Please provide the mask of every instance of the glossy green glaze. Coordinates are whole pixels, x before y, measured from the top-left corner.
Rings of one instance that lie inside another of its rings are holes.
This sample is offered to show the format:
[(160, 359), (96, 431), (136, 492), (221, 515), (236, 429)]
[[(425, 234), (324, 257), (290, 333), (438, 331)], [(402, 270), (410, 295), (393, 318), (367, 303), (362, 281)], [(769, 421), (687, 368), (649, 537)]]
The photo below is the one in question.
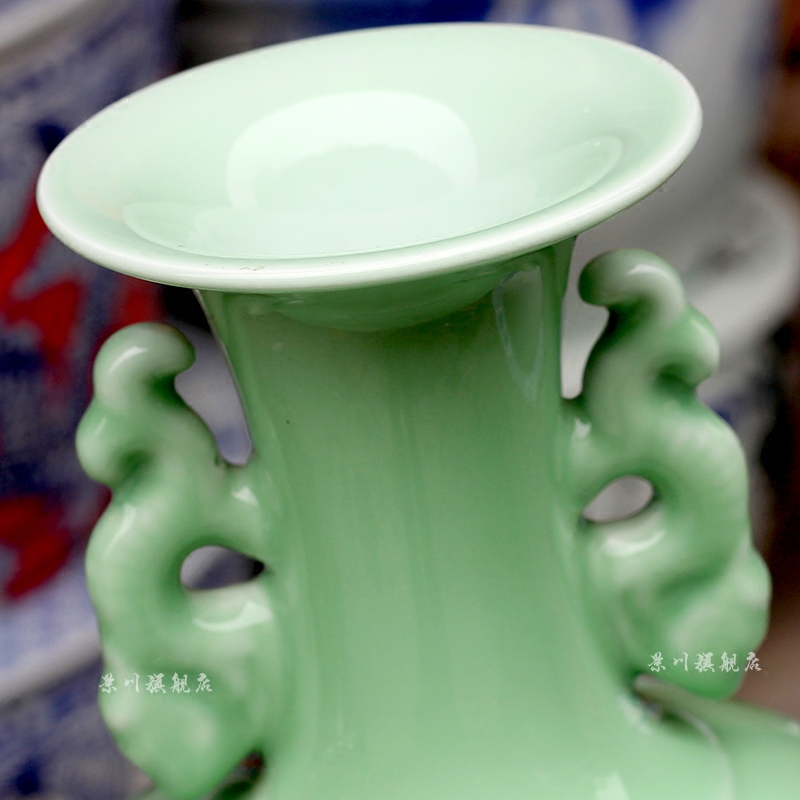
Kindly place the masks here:
[[(660, 650), (671, 668), (662, 677), (697, 693), (718, 698), (737, 689), (746, 655), (764, 634), (768, 577), (748, 538), (744, 461), (730, 428), (694, 398), (693, 388), (713, 370), (719, 352), (713, 331), (688, 305), (675, 274), (655, 256), (630, 250), (599, 258), (584, 272), (583, 296), (612, 310), (611, 326), (594, 351), (581, 397), (565, 402), (559, 397), (559, 310), (572, 242), (539, 251), (475, 303), (431, 323), (386, 331), (345, 331), (300, 323), (275, 310), (271, 297), (204, 292), (202, 296), (240, 385), (257, 453), (244, 468), (221, 464), (209, 433), (173, 392), (170, 378), (190, 364), (191, 350), (177, 332), (155, 325), (131, 327), (109, 340), (96, 363), (96, 398), (79, 431), (79, 452), (88, 471), (115, 490), (115, 501), (95, 532), (87, 560), (109, 671), (121, 675), (206, 673), (214, 682), (213, 694), (151, 696), (119, 693), (102, 696), (104, 714), (125, 752), (176, 797), (193, 797), (211, 788), (250, 750), (266, 754), (269, 776), (247, 794), (254, 798), (448, 798), (613, 797), (752, 797), (738, 788), (737, 764), (720, 745), (711, 719), (665, 715), (644, 704), (630, 688)], [(193, 549), (212, 542), (241, 550), (267, 563), (270, 571), (248, 584), (209, 592), (186, 592), (177, 580), (181, 561)], [(658, 493), (646, 511), (624, 522), (590, 526), (581, 509), (608, 481), (628, 473), (650, 478)], [(675, 670), (672, 655), (737, 653), (740, 672)], [(773, 723), (779, 737), (800, 778), (800, 746), (786, 725)], [(757, 738), (761, 728), (751, 723), (736, 735)]]
[[(43, 172), (39, 201), (52, 228), (76, 249), (118, 270), (197, 288), (238, 382), (256, 450), (243, 468), (222, 462), (209, 432), (174, 392), (173, 377), (192, 362), (191, 347), (178, 333), (159, 325), (138, 325), (112, 336), (96, 360), (95, 398), (80, 427), (77, 448), (88, 473), (113, 488), (114, 500), (92, 536), (86, 569), (102, 632), (107, 670), (119, 679), (164, 675), (166, 692), (102, 692), (102, 709), (122, 748), (170, 797), (190, 799), (213, 791), (242, 757), (256, 750), (266, 757), (267, 771), (249, 785), (224, 788), (217, 797), (259, 800), (642, 800), (652, 798), (767, 800), (790, 797), (800, 783), (798, 726), (718, 700), (734, 692), (765, 627), (769, 578), (748, 537), (744, 459), (731, 429), (695, 399), (694, 389), (716, 366), (719, 346), (707, 323), (688, 306), (673, 270), (650, 253), (623, 251), (598, 258), (583, 273), (582, 295), (611, 311), (610, 325), (594, 351), (580, 397), (560, 397), (560, 315), (574, 235), (650, 192), (678, 166), (698, 134), (699, 110), (689, 85), (669, 65), (632, 48), (581, 34), (508, 26), (433, 26), (351, 34), (260, 51), (177, 77), (110, 109), (61, 145)], [(184, 590), (178, 576), (184, 557), (207, 543), (230, 546), (266, 563), (266, 572), (246, 584), (205, 592)], [(602, 525), (585, 522), (582, 509), (606, 483), (630, 473), (649, 479), (657, 491), (649, 507), (631, 519)], [(170, 676), (210, 679), (212, 692), (172, 693)], [(713, 672), (693, 668), (700, 653), (713, 653)], [(722, 654), (738, 659), (735, 672), (721, 669)]]

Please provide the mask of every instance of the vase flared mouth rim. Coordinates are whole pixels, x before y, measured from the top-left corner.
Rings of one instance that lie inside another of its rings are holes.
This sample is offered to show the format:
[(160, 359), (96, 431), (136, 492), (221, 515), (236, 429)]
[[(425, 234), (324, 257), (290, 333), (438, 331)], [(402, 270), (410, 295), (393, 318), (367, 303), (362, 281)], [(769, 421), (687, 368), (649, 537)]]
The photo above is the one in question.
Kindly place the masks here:
[(684, 76), (661, 58), (636, 47), (594, 35), (546, 27), (482, 23), (459, 23), (392, 27), (335, 34), (263, 48), (180, 73), (113, 104), (73, 132), (50, 156), (39, 179), (38, 203), (47, 224), (70, 248), (106, 267), (151, 281), (200, 289), (245, 292), (288, 292), (357, 287), (433, 276), (520, 255), (576, 235), (625, 209), (658, 188), (683, 162), (698, 138), (702, 117), (697, 96)]

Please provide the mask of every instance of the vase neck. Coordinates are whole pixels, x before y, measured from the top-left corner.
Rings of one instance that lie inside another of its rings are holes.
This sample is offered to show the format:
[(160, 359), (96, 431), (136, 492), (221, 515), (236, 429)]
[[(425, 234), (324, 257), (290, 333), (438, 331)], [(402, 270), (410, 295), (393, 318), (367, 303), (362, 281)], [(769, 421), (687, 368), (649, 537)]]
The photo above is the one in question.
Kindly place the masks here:
[(242, 394), (257, 458), (269, 472), (282, 509), (277, 518), (274, 575), (285, 593), (286, 625), (296, 650), (297, 722), (336, 738), (335, 725), (342, 725), (376, 758), (390, 761), (409, 748), (434, 750), (442, 738), (461, 741), (462, 757), (478, 754), (488, 734), (503, 738), (513, 729), (529, 748), (532, 720), (558, 716), (549, 733), (567, 742), (583, 724), (583, 713), (560, 714), (578, 695), (588, 703), (612, 702), (609, 678), (582, 611), (577, 560), (563, 521), (563, 487), (557, 478), (561, 438), (560, 309), (569, 256), (563, 248), (549, 264), (507, 276), (490, 292), (461, 310), (420, 326), (376, 332), (343, 331), (305, 324), (276, 311), (269, 297), (204, 293), (203, 298), (229, 357)]

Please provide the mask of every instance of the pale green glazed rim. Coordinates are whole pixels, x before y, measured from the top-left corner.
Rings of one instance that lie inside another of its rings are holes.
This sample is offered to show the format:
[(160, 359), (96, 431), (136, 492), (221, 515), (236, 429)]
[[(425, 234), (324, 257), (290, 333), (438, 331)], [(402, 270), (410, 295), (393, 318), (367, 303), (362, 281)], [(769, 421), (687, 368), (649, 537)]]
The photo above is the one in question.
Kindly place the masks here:
[[(679, 168), (696, 143), (701, 128), (701, 109), (695, 90), (680, 72), (658, 56), (627, 44), (613, 41), (612, 46), (657, 77), (672, 92), (667, 110), (671, 135), (655, 142), (632, 170), (600, 180), (596, 185), (552, 206), (492, 227), (420, 244), (334, 256), (247, 258), (228, 258), (181, 251), (143, 239), (131, 231), (127, 236), (113, 235), (95, 223), (71, 197), (69, 157), (77, 142), (84, 146), (103, 137), (102, 127), (94, 122), (106, 115), (136, 114), (139, 99), (153, 89), (145, 89), (113, 105), (72, 133), (53, 153), (40, 175), (37, 198), (43, 218), (59, 239), (90, 260), (120, 272), (155, 282), (201, 289), (243, 292), (291, 292), (346, 288), (384, 284), (464, 270), (471, 265), (489, 263), (519, 255), (573, 236), (620, 212), (654, 191)], [(223, 60), (229, 64), (237, 60), (244, 70), (250, 62), (267, 71), (267, 51), (314, 46), (316, 42), (338, 40), (345, 46), (351, 37), (390, 37), (398, 31), (412, 35), (431, 26), (403, 26), (335, 34), (275, 46)], [(478, 23), (460, 23), (435, 26), (453, 31), (451, 38), (457, 40), (459, 29), (483, 27), (494, 37), (506, 35), (502, 31), (530, 30), (532, 37), (567, 37), (574, 42), (582, 40), (587, 48), (608, 48), (610, 40), (590, 34), (543, 27)], [(189, 75), (213, 74), (220, 61), (168, 78), (166, 82), (180, 83)]]

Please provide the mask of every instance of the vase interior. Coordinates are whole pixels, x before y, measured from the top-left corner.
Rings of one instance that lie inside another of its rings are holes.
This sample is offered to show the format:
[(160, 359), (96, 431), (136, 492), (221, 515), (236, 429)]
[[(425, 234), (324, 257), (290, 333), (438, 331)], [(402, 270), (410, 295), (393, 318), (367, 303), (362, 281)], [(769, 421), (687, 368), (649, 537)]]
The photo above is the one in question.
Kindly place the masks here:
[[(260, 50), (183, 73), (112, 106), (69, 139), (46, 168), (39, 196), (47, 220), (70, 245), (109, 266), (167, 282), (198, 285), (193, 271), (244, 270), (257, 264), (260, 272), (277, 275), (320, 260), (341, 264), (351, 258), (380, 268), (380, 254), (417, 250), (416, 261), (440, 262), (445, 251), (478, 249), (486, 245), (505, 256), (563, 239), (602, 220), (656, 188), (680, 164), (696, 138), (700, 118), (695, 95), (681, 75), (656, 57), (620, 43), (572, 32), (528, 26), (486, 25), (405, 26), (330, 36)], [(158, 264), (165, 274), (147, 274)]]

